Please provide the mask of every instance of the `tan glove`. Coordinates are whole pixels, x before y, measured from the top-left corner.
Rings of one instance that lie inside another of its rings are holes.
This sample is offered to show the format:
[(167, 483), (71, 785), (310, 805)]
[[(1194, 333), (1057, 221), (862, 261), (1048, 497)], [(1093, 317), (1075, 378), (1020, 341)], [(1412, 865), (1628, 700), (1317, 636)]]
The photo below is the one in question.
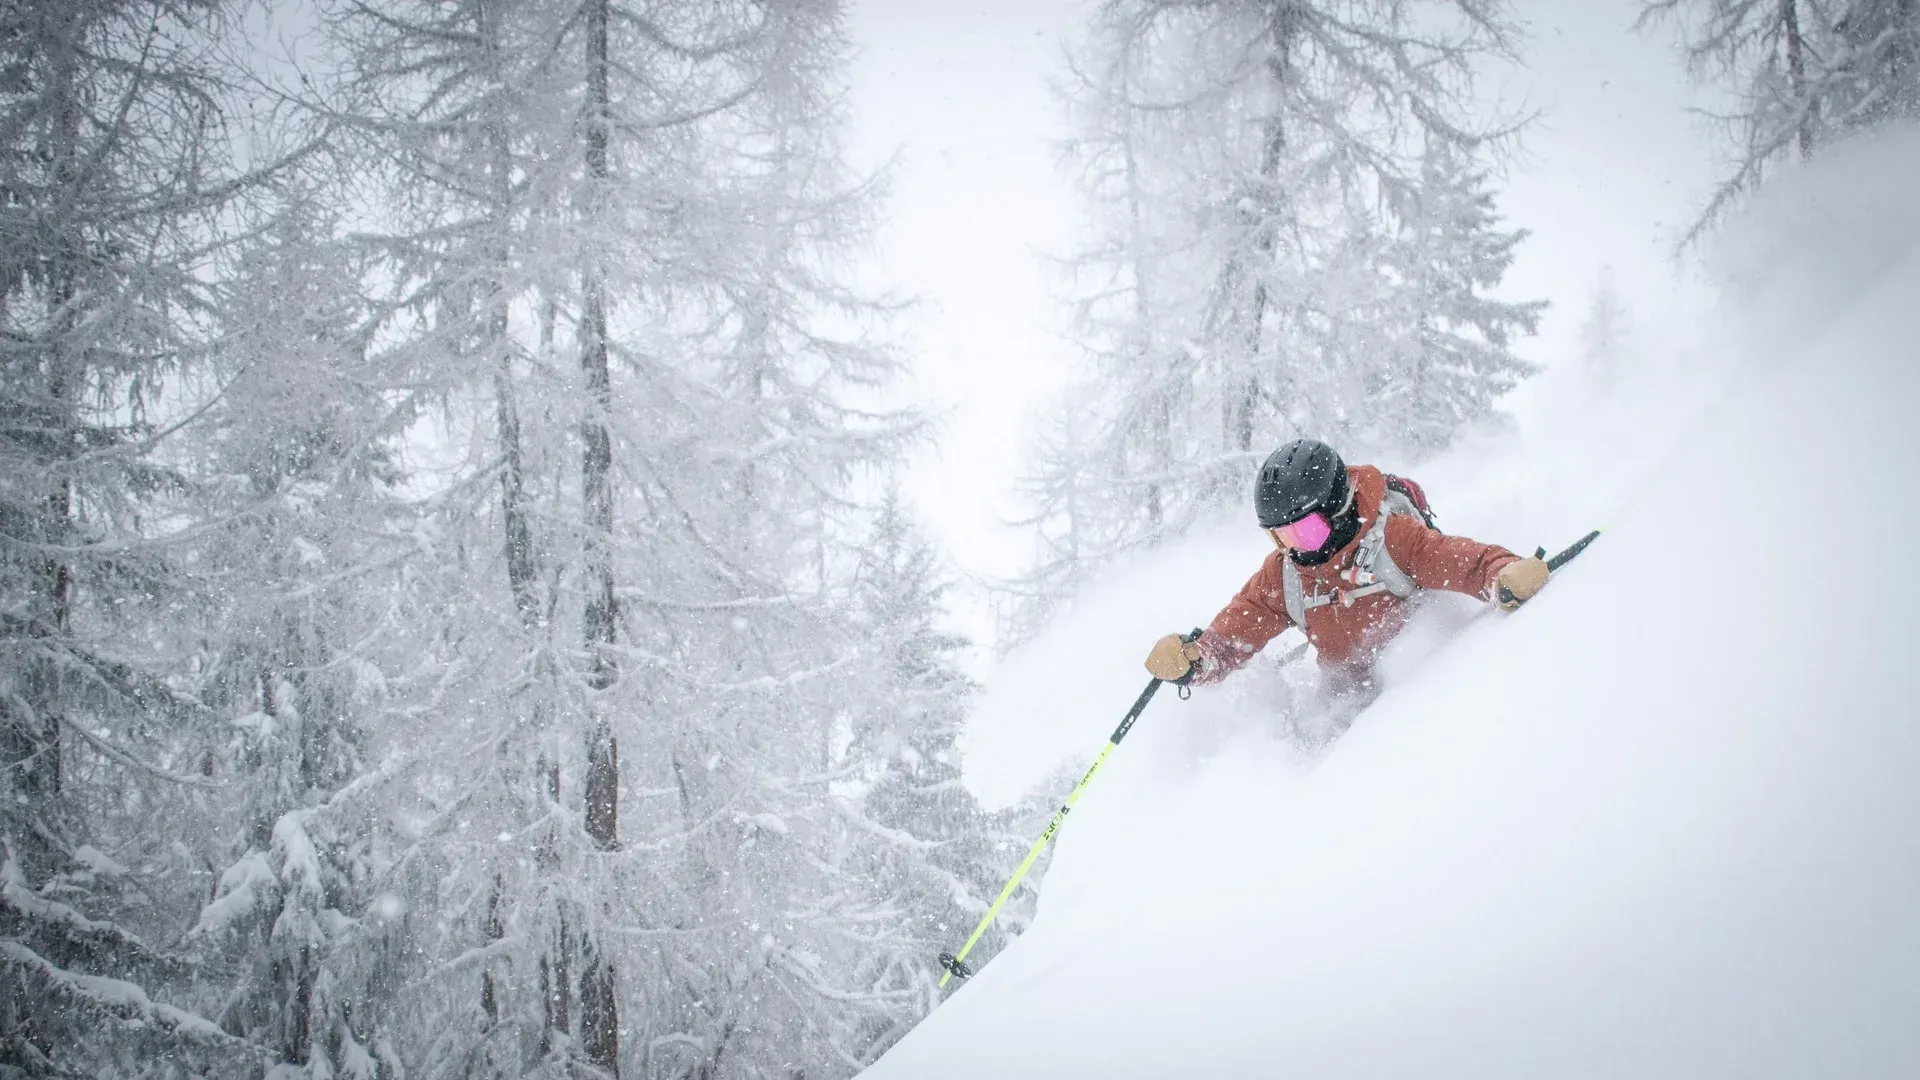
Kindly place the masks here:
[(1503, 609), (1511, 611), (1538, 593), (1549, 580), (1550, 572), (1545, 561), (1537, 557), (1527, 557), (1509, 563), (1498, 572), (1495, 582), (1495, 599)]
[(1193, 664), (1200, 658), (1200, 651), (1197, 645), (1183, 640), (1181, 635), (1170, 634), (1156, 641), (1144, 665), (1152, 676), (1163, 681), (1179, 683), (1185, 681), (1192, 672)]

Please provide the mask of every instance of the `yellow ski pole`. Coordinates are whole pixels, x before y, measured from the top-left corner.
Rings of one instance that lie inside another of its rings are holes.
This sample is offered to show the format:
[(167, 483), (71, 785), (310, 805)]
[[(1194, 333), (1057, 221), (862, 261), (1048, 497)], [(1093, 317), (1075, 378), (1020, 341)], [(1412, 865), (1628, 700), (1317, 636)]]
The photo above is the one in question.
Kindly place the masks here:
[[(963, 979), (970, 978), (974, 971), (963, 962), (1056, 833), (1083, 792), (1150, 702), (1163, 681), (1156, 678), (1151, 680), (1110, 737), (1108, 741), (1052, 818), (1044, 831), (1029, 851), (988, 911), (958, 952), (940, 954), (939, 961), (945, 971), (939, 984), (942, 988), (956, 975)], [(1197, 628), (1182, 640), (1190, 642), (1198, 638), (1202, 631)]]

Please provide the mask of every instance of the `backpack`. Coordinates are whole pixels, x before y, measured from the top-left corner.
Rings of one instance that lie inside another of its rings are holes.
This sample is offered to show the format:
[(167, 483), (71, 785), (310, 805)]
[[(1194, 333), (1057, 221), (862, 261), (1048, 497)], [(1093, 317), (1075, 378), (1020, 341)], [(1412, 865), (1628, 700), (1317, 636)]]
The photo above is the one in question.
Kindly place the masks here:
[(1394, 563), (1386, 548), (1386, 529), (1389, 518), (1396, 514), (1409, 514), (1417, 517), (1428, 529), (1435, 529), (1434, 514), (1420, 484), (1386, 473), (1386, 488), (1376, 520), (1360, 540), (1351, 574), (1355, 587), (1307, 596), (1298, 568), (1289, 557), (1282, 556), (1283, 596), (1287, 613), (1293, 624), (1305, 631), (1307, 613), (1314, 609), (1336, 603), (1349, 607), (1360, 599), (1384, 590), (1401, 599), (1409, 598), (1419, 587)]
[(1427, 528), (1436, 530), (1435, 516), (1422, 487), (1416, 481), (1391, 474), (1384, 474), (1387, 488), (1390, 493), (1397, 493), (1406, 498)]

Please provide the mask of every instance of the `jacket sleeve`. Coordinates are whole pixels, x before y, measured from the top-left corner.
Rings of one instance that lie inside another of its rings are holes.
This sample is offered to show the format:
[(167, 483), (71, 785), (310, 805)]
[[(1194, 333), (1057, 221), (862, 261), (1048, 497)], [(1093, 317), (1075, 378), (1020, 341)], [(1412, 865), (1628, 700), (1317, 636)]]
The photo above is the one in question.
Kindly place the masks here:
[(1422, 588), (1448, 590), (1490, 600), (1498, 571), (1519, 557), (1502, 547), (1446, 534), (1426, 527), (1411, 515), (1395, 515), (1388, 520), (1385, 545), (1394, 563)]
[(1215, 617), (1197, 643), (1201, 654), (1192, 682), (1202, 685), (1218, 681), (1241, 666), (1275, 637), (1293, 624), (1285, 611), (1278, 553), (1270, 556), (1224, 608)]

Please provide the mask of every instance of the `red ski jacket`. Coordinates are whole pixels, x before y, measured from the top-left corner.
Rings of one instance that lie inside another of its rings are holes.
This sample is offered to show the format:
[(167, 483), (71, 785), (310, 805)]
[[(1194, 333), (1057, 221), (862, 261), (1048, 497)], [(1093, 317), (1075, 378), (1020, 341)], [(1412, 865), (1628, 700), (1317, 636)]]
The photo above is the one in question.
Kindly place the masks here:
[[(1343, 590), (1360, 586), (1354, 564), (1361, 542), (1378, 517), (1387, 486), (1383, 472), (1368, 465), (1348, 468), (1361, 525), (1353, 540), (1322, 565), (1297, 567), (1306, 594), (1333, 594), (1337, 601), (1309, 609), (1303, 629), (1324, 667), (1364, 676), (1380, 649), (1401, 631), (1409, 612), (1408, 604), (1386, 591), (1376, 591), (1348, 602), (1337, 599)], [(1504, 548), (1440, 533), (1410, 514), (1394, 514), (1387, 521), (1384, 547), (1395, 564), (1421, 589), (1441, 589), (1490, 598), (1497, 572), (1518, 557)], [(1293, 624), (1284, 601), (1282, 552), (1276, 550), (1216, 617), (1198, 641), (1201, 655), (1192, 682), (1199, 685), (1219, 681)]]

